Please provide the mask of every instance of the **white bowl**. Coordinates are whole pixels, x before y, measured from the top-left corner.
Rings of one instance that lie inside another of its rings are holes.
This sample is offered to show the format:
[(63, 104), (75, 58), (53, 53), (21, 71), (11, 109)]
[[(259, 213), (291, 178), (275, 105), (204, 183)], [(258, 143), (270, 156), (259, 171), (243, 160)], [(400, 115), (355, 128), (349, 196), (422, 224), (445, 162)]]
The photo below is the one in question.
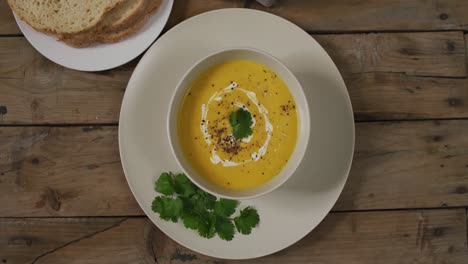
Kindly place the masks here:
[[(184, 75), (178, 84), (171, 100), (168, 115), (168, 132), (170, 145), (174, 156), (182, 170), (192, 182), (202, 189), (216, 196), (231, 199), (245, 199), (257, 197), (273, 191), (284, 183), (292, 176), (302, 160), (307, 148), (310, 131), (310, 125), (309, 108), (302, 87), (297, 79), (289, 69), (275, 57), (262, 51), (250, 48), (236, 48), (223, 50), (209, 55), (196, 62)], [(254, 188), (243, 190), (232, 190), (221, 187), (214, 184), (199, 174), (191, 165), (184, 155), (179, 144), (177, 122), (179, 109), (181, 105), (183, 97), (195, 79), (206, 70), (213, 66), (229, 60), (235, 59), (245, 59), (254, 61), (267, 66), (275, 72), (287, 85), (291, 93), (295, 100), (299, 119), (299, 123), (298, 136), (295, 149), (285, 167), (281, 170), (279, 174), (263, 185)]]

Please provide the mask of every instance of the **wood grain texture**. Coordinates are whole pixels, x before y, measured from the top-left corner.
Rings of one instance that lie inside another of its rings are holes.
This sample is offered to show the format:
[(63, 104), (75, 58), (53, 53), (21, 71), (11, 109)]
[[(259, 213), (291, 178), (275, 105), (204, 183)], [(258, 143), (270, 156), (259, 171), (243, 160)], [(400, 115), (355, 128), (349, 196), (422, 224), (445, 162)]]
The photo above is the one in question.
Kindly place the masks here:
[(51, 253), (62, 247), (67, 247), (68, 244), (76, 243), (86, 238), (96, 236), (100, 233), (117, 226), (126, 219), (118, 218), (95, 218), (91, 219), (81, 218), (43, 219), (32, 218), (28, 219), (10, 218), (10, 219), (0, 219), (0, 259), (2, 263), (14, 264), (17, 263), (34, 263), (41, 260), (41, 255), (46, 255)]
[(0, 35), (5, 34), (21, 34), (21, 32), (14, 19), (13, 14), (11, 10), (8, 5), (6, 0), (2, 0), (1, 2), (0, 0)]
[(420, 119), (463, 118), (468, 117), (468, 79), (409, 76), (405, 74), (395, 73), (363, 73), (359, 74), (344, 75), (344, 79), (352, 102), (355, 119), (359, 121), (374, 120), (390, 120), (395, 119), (399, 120)]
[(0, 124), (15, 124), (82, 123), (114, 123), (118, 122), (121, 101), (129, 78), (138, 59), (116, 69), (112, 70), (92, 73), (75, 71), (64, 68), (46, 59), (32, 48), (24, 38), (14, 37), (10, 38), (0, 38), (0, 106), (4, 107), (6, 113), (0, 114)]
[(40, 55), (36, 52), (32, 48), (25, 38), (19, 37), (6, 37), (0, 39), (0, 79), (25, 79), (25, 73), (28, 67), (31, 67), (30, 63), (36, 59)]
[(468, 2), (461, 0), (437, 0), (433, 1), (415, 0), (408, 1), (390, 0), (369, 0), (365, 1), (359, 0), (346, 1), (336, 0), (296, 0), (292, 1), (282, 0), (278, 0), (276, 5), (270, 8), (266, 8), (252, 1), (250, 7), (266, 11), (283, 17), (291, 21), (307, 31), (324, 32), (389, 31), (405, 31), (452, 30), (466, 30), (468, 27), (468, 18), (465, 13), (468, 8)]
[[(464, 35), (465, 39), (465, 54), (468, 53), (468, 34), (466, 34)], [(468, 65), (468, 55), (464, 55), (466, 56), (466, 61)]]
[(73, 216), (142, 215), (141, 211), (129, 190), (121, 167), (118, 149), (117, 134), (117, 127), (70, 127), (66, 128), (48, 127), (2, 127), (0, 131), (0, 216)]
[[(466, 76), (465, 43), (461, 32), (404, 34), (398, 33), (360, 35), (321, 35), (315, 36), (331, 56), (343, 74), (350, 93), (357, 120), (419, 119), (468, 117), (468, 98), (465, 78), (456, 79), (450, 77), (462, 77)], [(138, 59), (128, 64), (113, 70), (96, 73), (77, 72), (63, 68), (47, 60), (33, 49), (24, 38), (0, 38), (0, 108), (0, 124), (30, 124), (117, 123), (122, 98), (127, 82)], [(423, 77), (414, 75), (433, 75), (437, 77)], [(450, 78), (439, 78), (445, 76)]]
[(343, 75), (376, 72), (393, 72), (404, 73), (408, 75), (452, 77), (466, 77), (465, 43), (462, 32), (430, 32), (426, 33), (397, 33), (363, 34), (323, 35), (314, 35), (314, 37), (324, 48), (330, 55), (340, 70)]
[(227, 8), (239, 8), (245, 6), (245, 0), (178, 0), (174, 2), (174, 6), (172, 10), (171, 16), (169, 18), (167, 26), (166, 24), (166, 29), (171, 28), (184, 20), (199, 14), (210, 11), (218, 9)]
[(0, 219), (0, 247), (4, 249), (0, 251), (0, 258), (10, 264), (25, 263), (61, 263), (65, 260), (69, 263), (188, 263), (224, 264), (233, 263), (374, 263), (379, 264), (402, 263), (466, 263), (468, 252), (466, 245), (466, 217), (464, 209), (432, 210), (352, 213), (332, 213), (310, 234), (294, 245), (271, 256), (241, 262), (215, 259), (198, 254), (179, 245), (164, 235), (145, 218), (117, 219), (113, 218), (59, 219)]
[[(142, 213), (129, 190), (121, 168), (118, 152), (116, 127), (1, 127), (0, 133), (0, 216), (58, 216), (141, 215)], [(468, 139), (465, 134), (468, 129), (468, 120), (447, 121), (387, 122), (358, 123), (356, 127), (356, 150), (351, 173), (345, 188), (334, 210), (389, 209), (396, 208), (426, 208), (452, 206), (468, 206)], [(154, 175), (148, 175), (149, 184)]]
[[(281, 0), (271, 8), (266, 8), (252, 1), (251, 7), (273, 13), (283, 17), (297, 24), (306, 30), (318, 32), (374, 31), (433, 30), (468, 30), (468, 19), (464, 11), (468, 8), (466, 1), (456, 0), (441, 0), (428, 2), (420, 0), (402, 2), (395, 0), (383, 0), (362, 1), (318, 0), (314, 1), (302, 0), (291, 1)], [(240, 7), (244, 6), (244, 1), (238, 0), (177, 0), (167, 27), (171, 27), (189, 17), (207, 11), (221, 8)], [(9, 8), (7, 6), (5, 1), (0, 1), (0, 34), (16, 34), (20, 33)]]
[(454, 120), (449, 121), (360, 123), (356, 128), (356, 150), (350, 175), (344, 190), (335, 206), (334, 210), (355, 210), (366, 209), (399, 208), (441, 207), (452, 206), (466, 206), (468, 199), (468, 139), (466, 135), (468, 120)]

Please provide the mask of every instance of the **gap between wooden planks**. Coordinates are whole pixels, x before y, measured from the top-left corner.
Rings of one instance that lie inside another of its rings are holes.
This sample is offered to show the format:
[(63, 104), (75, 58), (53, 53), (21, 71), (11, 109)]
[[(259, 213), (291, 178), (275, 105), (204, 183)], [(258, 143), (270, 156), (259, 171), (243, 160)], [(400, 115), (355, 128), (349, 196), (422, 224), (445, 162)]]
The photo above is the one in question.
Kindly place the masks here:
[[(128, 187), (122, 171), (118, 150), (117, 126), (98, 126), (96, 127), (0, 127), (0, 209), (0, 217), (63, 216), (110, 216), (143, 215)], [(339, 211), (393, 209), (404, 208), (427, 208), (468, 206), (468, 138), (466, 134), (468, 127), (468, 120), (452, 120), (446, 121), (389, 122), (358, 123), (356, 127), (356, 145), (355, 156), (349, 179), (334, 209)], [(157, 175), (145, 175), (150, 185)]]
[[(173, 10), (166, 28), (172, 27), (183, 20), (198, 14), (215, 9), (247, 6), (251, 8), (262, 10), (284, 17), (306, 30), (316, 32), (350, 32), (381, 31), (423, 31), (446, 30), (468, 30), (468, 18), (466, 14), (468, 3), (464, 0), (443, 0), (431, 1), (417, 0), (411, 1), (383, 0), (353, 1), (329, 0), (311, 0), (277, 1), (276, 5), (271, 8), (266, 8), (251, 0), (244, 1), (240, 0), (176, 0), (174, 4)], [(21, 34), (8, 7), (6, 1), (0, 1), (0, 34)]]
[[(242, 261), (242, 263), (378, 263), (382, 264), (397, 263), (465, 263), (468, 255), (466, 232), (466, 213), (464, 209), (447, 209), (445, 210), (428, 210), (375, 212), (332, 213), (315, 229), (311, 233), (294, 245), (273, 255), (253, 260)], [(0, 260), (4, 263), (61, 263), (65, 260), (69, 263), (183, 263), (239, 263), (238, 261), (220, 260), (204, 256), (179, 245), (163, 234), (146, 218), (46, 218), (34, 219), (2, 218), (0, 222), (0, 248), (5, 249), (0, 252)]]
[[(344, 76), (353, 104), (356, 121), (377, 120), (468, 118), (468, 81), (466, 77), (466, 62), (464, 37), (462, 32), (429, 32), (425, 33), (399, 33), (332, 35), (320, 35), (314, 36), (331, 56)], [(69, 124), (80, 123), (117, 124), (122, 97), (129, 78), (136, 64), (137, 60), (116, 69), (97, 73), (88, 73), (69, 70), (52, 63), (38, 53), (21, 37), (0, 38), (0, 124)]]

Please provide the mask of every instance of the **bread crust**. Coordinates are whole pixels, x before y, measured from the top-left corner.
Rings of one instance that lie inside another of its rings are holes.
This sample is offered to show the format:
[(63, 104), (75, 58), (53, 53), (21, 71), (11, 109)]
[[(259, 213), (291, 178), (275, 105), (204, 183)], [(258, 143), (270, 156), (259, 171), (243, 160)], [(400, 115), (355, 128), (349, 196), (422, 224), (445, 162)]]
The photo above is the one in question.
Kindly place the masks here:
[[(88, 29), (73, 33), (65, 33), (59, 34), (58, 32), (46, 31), (32, 27), (37, 30), (45, 33), (58, 35), (59, 40), (70, 46), (78, 48), (86, 47), (94, 44), (103, 43), (114, 43), (120, 41), (125, 38), (134, 33), (143, 27), (151, 15), (158, 9), (161, 4), (161, 0), (142, 0), (136, 11), (127, 17), (121, 22), (115, 25), (103, 25), (107, 15), (117, 7), (125, 2), (125, 0), (117, 0), (115, 5), (107, 9), (100, 18), (98, 23), (97, 23), (92, 27), (88, 27)], [(22, 20), (29, 24), (27, 21), (22, 18)], [(6, 0), (10, 2), (14, 0)]]
[(55, 29), (47, 28), (38, 28), (19, 12), (18, 13), (16, 9), (15, 11), (15, 6), (17, 6), (12, 3), (13, 0), (7, 0), (7, 2), (10, 7), (20, 19), (36, 30), (47, 34), (52, 34), (56, 35), (65, 34), (75, 34), (86, 31), (102, 22), (105, 17), (106, 14), (115, 8), (123, 2), (123, 0), (116, 0), (116, 1), (113, 5), (106, 7), (100, 16), (100, 18), (96, 20), (96, 22), (88, 25), (88, 26), (78, 31), (70, 32), (61, 32)]
[(108, 31), (117, 31), (128, 27), (137, 20), (140, 16), (144, 14), (147, 6), (148, 0), (144, 0), (140, 2), (140, 4), (137, 9), (132, 15), (125, 18), (121, 23), (109, 25), (100, 29), (101, 31), (99, 32)]
[(98, 36), (97, 41), (103, 43), (114, 43), (122, 40), (143, 27), (151, 15), (157, 10), (161, 3), (161, 0), (149, 0), (154, 2), (151, 3), (150, 2), (146, 11), (143, 16), (132, 25), (129, 27), (122, 30), (116, 32), (112, 32), (109, 34), (102, 34)]

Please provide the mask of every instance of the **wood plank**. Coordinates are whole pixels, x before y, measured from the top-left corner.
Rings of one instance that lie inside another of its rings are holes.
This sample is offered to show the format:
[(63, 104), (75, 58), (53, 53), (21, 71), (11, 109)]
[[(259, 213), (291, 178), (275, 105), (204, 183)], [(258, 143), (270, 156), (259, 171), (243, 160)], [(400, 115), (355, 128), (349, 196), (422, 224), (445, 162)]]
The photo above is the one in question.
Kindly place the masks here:
[(32, 67), (29, 64), (37, 58), (41, 58), (39, 54), (33, 50), (32, 46), (27, 42), (25, 38), (17, 37), (6, 37), (0, 39), (0, 79), (25, 79), (25, 73), (28, 67)]
[(468, 117), (468, 79), (463, 79), (410, 76), (405, 74), (395, 73), (363, 73), (359, 74), (344, 75), (344, 79), (352, 102), (355, 119), (359, 121), (374, 120), (391, 120), (396, 119), (400, 120), (419, 119), (460, 118), (464, 118)]
[(10, 264), (21, 263), (34, 263), (35, 259), (48, 252), (51, 252), (70, 243), (79, 241), (103, 232), (118, 225), (126, 219), (116, 218), (95, 218), (91, 219), (85, 218), (77, 218), (49, 219), (45, 218), (37, 219), (33, 218), (27, 219), (12, 218), (10, 219), (0, 219), (0, 260), (4, 263)]
[(179, 1), (174, 1), (174, 5), (167, 25), (166, 24), (166, 29), (169, 29), (181, 22), (189, 18), (202, 13), (218, 9), (227, 8), (242, 8), (245, 4), (245, 0), (177, 0)]
[[(316, 37), (336, 62), (346, 81), (356, 113), (357, 120), (369, 120), (437, 118), (451, 118), (468, 117), (467, 79), (422, 77), (409, 75), (427, 75), (457, 77), (466, 75), (464, 40), (461, 32), (442, 33), (388, 34), (354, 35), (321, 35)], [(127, 82), (138, 59), (122, 67), (109, 71), (94, 73), (79, 72), (66, 69), (51, 62), (35, 51), (23, 37), (0, 38), (0, 124), (51, 124), (94, 123), (117, 123), (121, 101)], [(453, 50), (449, 52), (447, 45)]]
[(118, 122), (121, 101), (129, 78), (139, 58), (125, 65), (113, 70), (92, 73), (88, 72), (79, 72), (64, 68), (48, 60), (33, 49), (24, 38), (14, 37), (10, 38), (0, 38), (0, 86), (1, 95), (0, 105), (4, 110), (0, 116), (0, 124), (33, 124), (64, 123), (114, 123)]
[(400, 0), (379, 0), (357, 1), (323, 0), (306, 0), (284, 1), (278, 0), (276, 5), (270, 8), (266, 8), (252, 1), (251, 7), (269, 12), (284, 17), (308, 31), (321, 32), (392, 31), (419, 31), (442, 30), (464, 30), (468, 29), (468, 18), (465, 13), (468, 8), (468, 2), (461, 0), (447, 0), (425, 1), (421, 0), (405, 1), (403, 5)]
[[(432, 30), (467, 30), (468, 20), (464, 12), (468, 7), (466, 1), (455, 0), (443, 0), (429, 2), (423, 1), (411, 1), (402, 6), (399, 1), (391, 0), (355, 1), (351, 2), (334, 0), (330, 1), (318, 0), (319, 1), (296, 0), (294, 1), (280, 1), (271, 8), (265, 8), (252, 1), (251, 7), (273, 13), (283, 17), (297, 24), (306, 30), (318, 32), (376, 31), (415, 30), (425, 31)], [(238, 0), (231, 1), (227, 0), (186, 0), (184, 1), (176, 1), (168, 24), (169, 28), (189, 17), (207, 11), (221, 8), (240, 7), (244, 6), (244, 1)], [(15, 22), (10, 10), (7, 6), (5, 1), (0, 1), (0, 34), (17, 34), (21, 33)]]
[(429, 32), (427, 33), (399, 33), (365, 34), (321, 35), (314, 35), (314, 37), (324, 48), (330, 55), (340, 70), (343, 75), (352, 74), (374, 72), (393, 72), (404, 73), (408, 75), (454, 77), (466, 77), (465, 43), (462, 32)]
[(19, 28), (16, 23), (12, 13), (8, 5), (6, 0), (2, 1), (0, 1), (0, 35), (3, 34), (21, 34), (21, 32)]
[(334, 210), (352, 210), (390, 208), (416, 208), (458, 206), (466, 206), (468, 199), (468, 139), (466, 135), (468, 120), (453, 120), (450, 121), (359, 123), (356, 128), (356, 144), (355, 155), (349, 179), (344, 190), (335, 206)]
[[(466, 217), (464, 209), (433, 210), (345, 213), (332, 213), (310, 234), (294, 245), (273, 255), (253, 260), (242, 261), (242, 263), (378, 263), (382, 264), (399, 263), (465, 263), (468, 258), (468, 250), (466, 246)], [(0, 259), (6, 263), (61, 263), (65, 260), (69, 263), (196, 263), (239, 263), (239, 261), (220, 260), (204, 256), (180, 246), (164, 235), (145, 218), (116, 219), (112, 218), (99, 219), (93, 218), (79, 219), (0, 219), (0, 248), (5, 249), (0, 252)]]
[[(465, 39), (465, 54), (468, 53), (468, 34), (466, 34), (464, 35)], [(468, 65), (468, 55), (466, 56), (467, 62)]]
[(95, 216), (118, 215), (138, 215), (142, 214), (127, 185), (121, 166), (119, 155), (117, 137), (117, 127), (68, 127), (64, 128), (50, 127), (2, 127), (0, 131), (0, 201), (1, 207), (0, 216)]
[[(0, 211), (0, 217), (43, 216), (86, 216), (141, 215), (142, 213), (131, 194), (124, 177), (119, 160), (116, 127), (1, 127), (0, 132)], [(452, 121), (386, 122), (358, 123), (356, 127), (356, 150), (352, 169), (344, 191), (333, 210), (391, 209), (396, 208), (430, 208), (444, 206), (468, 206), (468, 139), (465, 134), (468, 129), (468, 120), (452, 120)], [(113, 191), (106, 192), (103, 188)]]

